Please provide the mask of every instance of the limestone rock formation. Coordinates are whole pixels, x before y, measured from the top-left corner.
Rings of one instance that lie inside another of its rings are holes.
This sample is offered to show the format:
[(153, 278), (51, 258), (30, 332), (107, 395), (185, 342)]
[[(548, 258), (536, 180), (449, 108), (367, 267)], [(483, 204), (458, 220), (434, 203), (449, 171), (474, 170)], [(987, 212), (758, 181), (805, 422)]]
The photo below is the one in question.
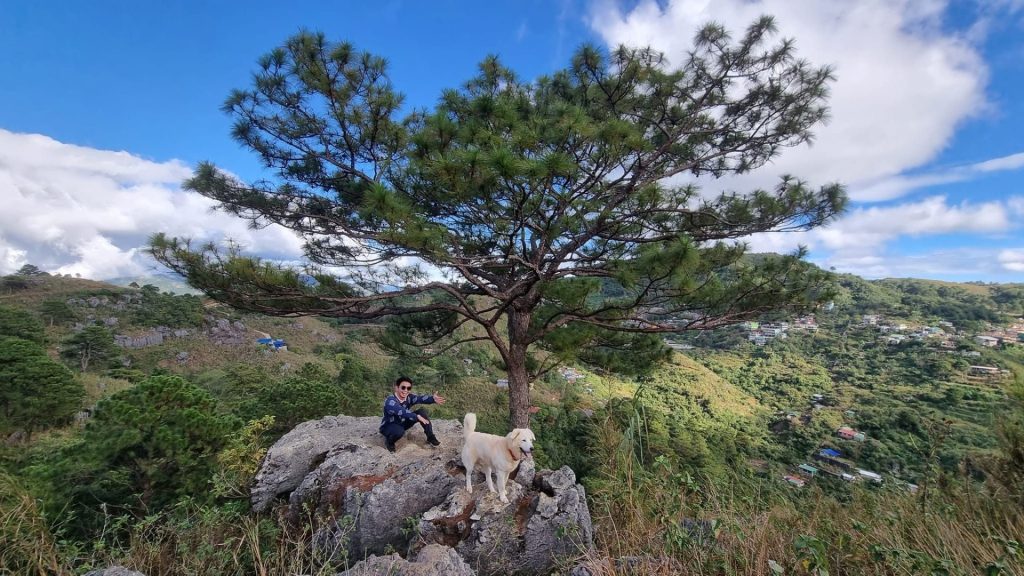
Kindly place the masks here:
[(481, 576), (517, 573), (546, 574), (562, 559), (571, 558), (593, 547), (593, 529), (583, 487), (577, 484), (573, 471), (566, 466), (556, 471), (542, 470), (529, 481), (519, 478), (508, 486), (510, 504), (504, 504), (483, 485), (476, 485), (471, 495), (463, 489), (453, 492), (445, 502), (423, 514), (419, 526), (420, 542), (452, 545)]
[[(268, 452), (255, 479), (250, 496), (255, 510), (266, 511), (276, 499), (288, 497), (288, 522), (312, 525), (313, 543), (320, 553), (335, 559), (366, 559), (345, 574), (474, 574), (547, 574), (561, 559), (570, 559), (593, 546), (592, 527), (584, 491), (568, 466), (556, 471), (534, 469), (532, 460), (524, 460), (508, 487), (509, 505), (499, 501), (478, 476), (473, 494), (465, 492), (465, 471), (461, 464), (462, 428), (458, 421), (434, 420), (434, 430), (442, 444), (436, 448), (427, 444), (420, 427), (413, 428), (398, 444), (396, 453), (388, 452), (378, 431), (380, 419), (333, 416), (301, 424), (280, 439)], [(461, 558), (473, 571), (461, 572), (455, 567), (454, 558)], [(416, 561), (408, 562), (395, 555), (395, 551)], [(434, 565), (445, 565), (444, 571), (434, 572)], [(374, 572), (385, 567), (393, 571)]]
[(429, 545), (420, 550), (413, 562), (407, 561), (397, 554), (393, 554), (385, 556), (374, 556), (360, 562), (350, 569), (335, 576), (476, 576), (476, 574), (452, 548), (438, 545)]

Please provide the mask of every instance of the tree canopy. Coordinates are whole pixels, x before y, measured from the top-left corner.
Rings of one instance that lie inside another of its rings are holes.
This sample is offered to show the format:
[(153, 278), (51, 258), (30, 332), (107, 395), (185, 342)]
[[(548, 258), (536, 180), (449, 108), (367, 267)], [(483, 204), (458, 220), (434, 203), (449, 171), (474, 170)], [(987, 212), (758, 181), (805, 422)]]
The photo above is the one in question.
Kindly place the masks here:
[(228, 436), (239, 424), (235, 418), (218, 413), (214, 399), (208, 392), (178, 377), (154, 375), (135, 386), (103, 400), (98, 404), (80, 442), (68, 447), (60, 464), (50, 470), (55, 490), (62, 496), (56, 500), (74, 512), (68, 524), (71, 529), (88, 533), (104, 523), (104, 505), (115, 515), (122, 510), (140, 516), (159, 511), (184, 496), (201, 502), (210, 498), (209, 482), (216, 465), (216, 454), (225, 444)]
[(7, 336), (19, 338), (42, 344), (45, 339), (44, 326), (36, 316), (25, 310), (10, 307), (0, 306), (0, 337)]
[[(529, 382), (565, 358), (585, 352), (599, 359), (622, 354), (653, 361), (662, 354), (653, 334), (715, 328), (779, 309), (803, 309), (828, 295), (828, 275), (803, 263), (803, 253), (771, 258), (749, 258), (741, 239), (757, 232), (807, 230), (827, 223), (842, 210), (846, 196), (838, 183), (817, 188), (789, 175), (769, 189), (706, 193), (696, 183), (760, 168), (784, 148), (810, 142), (814, 126), (825, 119), (830, 70), (796, 58), (792, 41), (771, 42), (775, 23), (768, 17), (756, 21), (735, 41), (721, 26), (708, 25), (697, 34), (692, 51), (669, 58), (653, 50), (621, 47), (609, 53), (593, 47), (582, 47), (564, 70), (527, 82), (493, 57), (484, 59), (477, 75), (460, 88), (444, 91), (434, 109), (403, 113), (403, 98), (389, 82), (384, 59), (311, 33), (298, 34), (262, 58), (250, 89), (234, 91), (223, 108), (235, 118), (233, 137), (260, 157), (272, 176), (247, 185), (205, 162), (184, 186), (219, 202), (220, 208), (262, 226), (278, 223), (303, 237), (308, 267), (300, 270), (162, 235), (152, 238), (152, 255), (215, 299), (243, 309), (279, 315), (313, 314), (367, 319), (401, 315), (424, 315), (407, 343), (440, 351), (475, 339), (493, 342), (509, 371), (511, 424), (528, 424)], [(541, 361), (531, 360), (529, 351), (537, 346), (552, 352)]]
[(0, 432), (9, 432), (13, 429), (23, 429), (29, 434), (46, 426), (57, 424), (68, 418), (80, 407), (86, 393), (82, 385), (67, 368), (49, 358), (44, 350), (38, 343), (18, 338), (0, 336), (0, 417)]
[(105, 326), (92, 325), (72, 334), (61, 343), (60, 355), (67, 361), (76, 363), (82, 372), (87, 371), (90, 366), (105, 366), (118, 352), (112, 333)]

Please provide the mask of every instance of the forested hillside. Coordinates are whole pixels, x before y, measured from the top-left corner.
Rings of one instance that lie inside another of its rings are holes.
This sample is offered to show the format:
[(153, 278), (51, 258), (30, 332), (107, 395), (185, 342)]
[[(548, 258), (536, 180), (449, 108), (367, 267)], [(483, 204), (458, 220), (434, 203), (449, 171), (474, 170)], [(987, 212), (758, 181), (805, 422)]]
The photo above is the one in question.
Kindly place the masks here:
[[(676, 350), (667, 361), (631, 377), (584, 364), (551, 371), (530, 390), (539, 465), (570, 465), (587, 488), (601, 558), (645, 557), (640, 574), (1024, 574), (1024, 408), (1024, 285), (957, 284), (907, 279), (871, 281), (840, 274), (836, 299), (807, 317), (777, 317), (665, 342)], [(498, 355), (485, 344), (466, 344), (427, 360), (389, 346), (387, 322), (363, 324), (314, 318), (273, 318), (240, 313), (193, 295), (174, 295), (147, 284), (124, 287), (37, 272), (5, 277), (0, 285), (0, 516), (0, 574), (72, 574), (116, 562), (154, 574), (334, 573), (346, 568), (314, 557), (306, 534), (289, 529), (274, 516), (249, 512), (248, 486), (265, 448), (298, 423), (331, 414), (376, 416), (395, 376), (409, 375), (424, 394), (436, 389), (450, 399), (433, 417), (456, 419), (476, 411), (483, 431), (506, 433), (507, 390), (496, 384), (506, 376)]]

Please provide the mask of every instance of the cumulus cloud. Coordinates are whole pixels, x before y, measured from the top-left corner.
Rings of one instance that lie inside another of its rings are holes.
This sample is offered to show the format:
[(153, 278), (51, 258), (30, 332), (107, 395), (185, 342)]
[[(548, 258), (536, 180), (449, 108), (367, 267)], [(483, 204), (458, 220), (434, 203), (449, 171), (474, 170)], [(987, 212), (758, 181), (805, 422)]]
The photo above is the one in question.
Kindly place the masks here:
[[(852, 211), (839, 221), (827, 227), (799, 233), (768, 233), (755, 235), (749, 238), (751, 249), (756, 252), (787, 252), (802, 244), (818, 252), (815, 261), (822, 265), (835, 267), (839, 270), (871, 276), (880, 276), (879, 271), (901, 268), (923, 270), (925, 266), (930, 266), (931, 274), (939, 273), (936, 267), (947, 259), (929, 263), (926, 258), (888, 254), (885, 246), (899, 237), (920, 237), (953, 234), (1004, 235), (1019, 230), (1024, 224), (1016, 217), (1024, 198), (1012, 197), (1002, 201), (975, 203), (968, 202), (950, 203), (944, 196), (933, 196), (920, 201), (885, 207), (863, 207)], [(995, 268), (997, 249), (991, 249), (965, 259), (972, 262), (972, 266), (950, 268), (956, 272), (985, 270), (990, 272)], [(970, 258), (980, 258), (981, 253), (987, 259), (984, 263)]]
[(1020, 272), (1024, 272), (1024, 249), (1009, 249), (1007, 250), (1002, 250), (999, 254), (998, 259), (1003, 268), (1009, 271)]
[[(1024, 152), (965, 165), (921, 170), (945, 149), (962, 123), (992, 110), (986, 95), (989, 71), (979, 49), (995, 19), (1020, 13), (1020, 0), (975, 5), (975, 20), (960, 29), (949, 27), (951, 0), (863, 0), (856, 2), (808, 0), (642, 0), (625, 6), (608, 0), (594, 4), (589, 16), (591, 26), (608, 45), (652, 46), (680, 63), (700, 26), (711, 21), (722, 23), (736, 38), (761, 15), (774, 15), (780, 38), (795, 38), (797, 54), (817, 65), (832, 65), (837, 77), (830, 99), (830, 123), (817, 127), (814, 145), (786, 150), (770, 164), (750, 174), (697, 182), (709, 196), (724, 190), (744, 191), (772, 187), (780, 175), (793, 174), (817, 185), (838, 180), (846, 184), (855, 208), (829, 227), (802, 233), (760, 234), (748, 239), (753, 251), (789, 252), (799, 245), (809, 246), (814, 262), (871, 277), (909, 275), (949, 275), (1004, 276), (1024, 265), (1020, 250), (999, 250), (1024, 227), (1024, 197), (1018, 196), (987, 202), (960, 202), (936, 195), (894, 205), (890, 201), (932, 186), (973, 181), (996, 172), (1024, 169)], [(992, 249), (939, 250), (923, 246), (917, 255), (894, 251), (892, 247), (902, 238), (973, 237), (992, 239)]]
[(916, 254), (890, 254), (867, 256), (849, 256), (837, 255), (829, 258), (825, 264), (841, 271), (855, 270), (858, 275), (869, 278), (915, 277), (922, 278), (944, 277), (971, 280), (982, 278), (1013, 280), (1013, 275), (1007, 275), (1005, 270), (996, 262), (997, 251), (984, 249), (950, 249), (948, 250), (934, 250)]
[(910, 191), (936, 185), (968, 181), (993, 172), (1008, 171), (1024, 168), (1024, 153), (1018, 153), (963, 166), (958, 166), (928, 173), (909, 176), (899, 175), (863, 185), (854, 190), (852, 195), (862, 201), (881, 201), (901, 197)]
[(277, 259), (295, 259), (302, 254), (302, 242), (292, 233), (276, 225), (262, 230), (248, 229), (246, 221), (212, 210), (215, 202), (180, 189), (180, 183), (191, 174), (191, 168), (176, 160), (156, 162), (125, 152), (108, 151), (62, 143), (43, 135), (14, 133), (0, 129), (0, 274), (9, 273), (30, 262), (45, 270), (100, 279), (144, 273), (154, 265), (142, 252), (149, 234), (160, 232), (203, 240), (232, 239), (254, 253)]
[(666, 3), (643, 0), (628, 12), (609, 2), (598, 4), (591, 15), (591, 24), (609, 45), (650, 45), (677, 59), (683, 56), (699, 26), (711, 20), (722, 23), (737, 36), (758, 17), (765, 14), (775, 15), (781, 37), (795, 37), (798, 54), (817, 64), (834, 66), (838, 79), (831, 92), (831, 123), (818, 128), (815, 146), (787, 150), (769, 166), (752, 175), (726, 182), (734, 186), (766, 185), (778, 175), (791, 173), (817, 183), (837, 180), (849, 184), (854, 200), (862, 187), (899, 174), (933, 159), (949, 142), (960, 122), (986, 110), (987, 67), (966, 31), (958, 33), (942, 26), (946, 3), (940, 0), (864, 0), (856, 2), (822, 2), (818, 0), (670, 0)]

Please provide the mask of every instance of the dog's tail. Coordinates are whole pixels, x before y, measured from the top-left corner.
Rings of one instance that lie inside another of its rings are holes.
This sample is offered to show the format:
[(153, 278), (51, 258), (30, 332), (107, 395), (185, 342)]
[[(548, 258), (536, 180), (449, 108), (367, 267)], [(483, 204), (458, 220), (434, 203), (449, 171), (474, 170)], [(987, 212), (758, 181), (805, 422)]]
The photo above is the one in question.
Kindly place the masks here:
[(476, 423), (477, 419), (475, 413), (467, 413), (464, 418), (463, 425), (464, 423), (464, 434), (468, 434), (475, 431)]

